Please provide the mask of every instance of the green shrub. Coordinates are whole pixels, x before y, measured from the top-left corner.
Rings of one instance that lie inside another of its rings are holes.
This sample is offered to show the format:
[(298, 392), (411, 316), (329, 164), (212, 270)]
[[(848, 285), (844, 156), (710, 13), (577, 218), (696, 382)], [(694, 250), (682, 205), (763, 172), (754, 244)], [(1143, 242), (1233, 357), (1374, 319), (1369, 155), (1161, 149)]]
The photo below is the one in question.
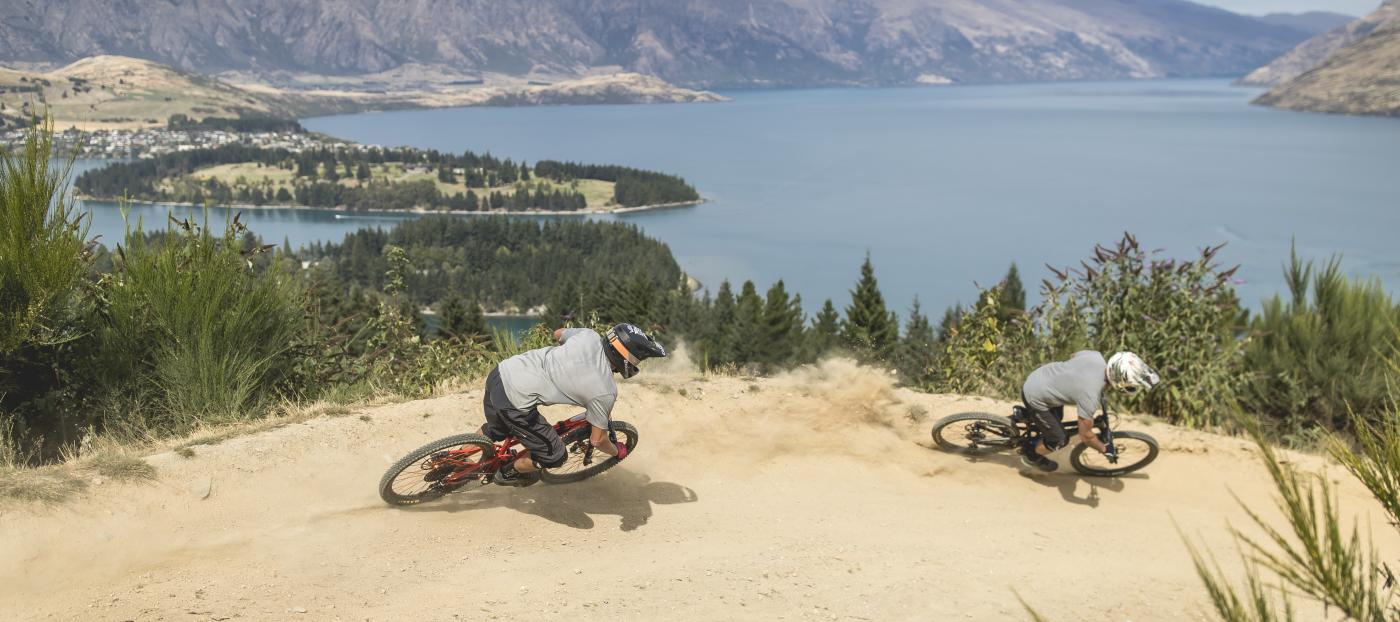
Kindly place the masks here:
[(85, 224), (69, 199), (67, 176), (72, 160), (54, 168), (51, 123), (28, 129), (23, 143), (16, 150), (0, 155), (0, 464), (27, 463), (40, 456), (42, 451), (77, 437), (79, 416), (70, 408), (81, 382), (72, 363), (86, 343), (81, 317), (87, 310), (82, 287), (92, 259)]
[(1400, 320), (1400, 310), (1376, 281), (1352, 281), (1341, 274), (1339, 259), (1333, 258), (1315, 272), (1312, 262), (1300, 262), (1295, 251), (1285, 271), (1292, 299), (1286, 302), (1277, 296), (1263, 304), (1263, 311), (1251, 325), (1253, 335), (1245, 352), (1245, 365), (1250, 373), (1247, 391), (1247, 410), (1262, 415), (1286, 433), (1296, 435), (1317, 427), (1338, 431), (1347, 429), (1351, 411), (1375, 422), (1387, 405), (1388, 386), (1395, 378), (1383, 357), (1398, 345), (1394, 327)]
[(1223, 269), (1214, 260), (1221, 247), (1206, 248), (1193, 260), (1158, 259), (1141, 248), (1134, 236), (1126, 234), (1114, 248), (1095, 247), (1094, 256), (1076, 268), (1056, 272), (1055, 279), (1046, 282), (1041, 296), (1046, 300), (1035, 313), (1047, 354), (1059, 359), (1082, 347), (1104, 352), (1133, 351), (1160, 372), (1164, 382), (1153, 391), (1135, 399), (1110, 398), (1117, 405), (1142, 410), (1195, 428), (1216, 425), (1237, 410), (1242, 344), (1239, 338), (1241, 311), (1230, 280), (1236, 269)]
[(156, 432), (180, 432), (200, 423), (214, 423), (252, 415), (279, 397), (294, 361), (290, 350), (303, 328), (303, 295), (296, 280), (276, 270), (254, 272), (249, 255), (263, 251), (261, 247), (246, 251), (239, 238), (247, 231), (235, 217), (219, 238), (189, 221), (174, 222), (163, 234), (149, 237), (136, 230), (127, 236), (126, 246), (117, 248), (117, 268), (98, 285), (103, 301), (98, 350), (108, 396), (132, 406), (140, 428)]
[(1023, 317), (1004, 318), (1001, 301), (1004, 297), (1003, 284), (982, 292), (977, 306), (962, 315), (950, 329), (934, 372), (934, 388), (939, 391), (966, 394), (977, 394), (1012, 399), (1017, 398), (1025, 378), (1044, 357), (1040, 353), (1033, 325)]
[(67, 180), (71, 160), (58, 169), (51, 168), (52, 136), (51, 124), (29, 129), (18, 152), (0, 154), (0, 355), (9, 356), (27, 345), (53, 343), (71, 338), (72, 329), (66, 308), (85, 273), (87, 253), (86, 227), (70, 200)]
[(1016, 282), (1014, 271), (999, 285), (983, 292), (977, 306), (947, 321), (932, 389), (1016, 399), (1026, 377), (1038, 364), (1067, 359), (1075, 350), (1096, 349), (1107, 355), (1120, 350), (1134, 351), (1160, 371), (1165, 383), (1135, 403), (1121, 396), (1109, 396), (1115, 406), (1139, 409), (1192, 426), (1216, 425), (1222, 416), (1235, 411), (1242, 343), (1237, 336), (1241, 312), (1229, 281), (1234, 269), (1222, 270), (1213, 260), (1220, 247), (1206, 249), (1194, 261), (1156, 259), (1127, 234), (1114, 248), (1096, 247), (1093, 256), (1077, 268), (1060, 271), (1042, 284), (1042, 303), (1024, 314), (1007, 312), (1007, 285)]

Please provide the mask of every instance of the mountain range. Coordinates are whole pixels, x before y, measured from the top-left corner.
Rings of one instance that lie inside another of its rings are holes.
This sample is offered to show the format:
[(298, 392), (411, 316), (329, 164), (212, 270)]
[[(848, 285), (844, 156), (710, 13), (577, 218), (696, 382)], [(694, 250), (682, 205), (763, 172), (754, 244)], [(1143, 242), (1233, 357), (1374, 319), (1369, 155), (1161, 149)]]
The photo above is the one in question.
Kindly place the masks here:
[(1253, 71), (1240, 80), (1241, 84), (1256, 86), (1271, 86), (1290, 80), (1319, 65), (1330, 56), (1343, 48), (1364, 38), (1383, 25), (1400, 17), (1400, 4), (1386, 3), (1372, 13), (1358, 19), (1352, 20), (1314, 36), (1268, 64)]
[(1400, 0), (1388, 0), (1376, 11), (1343, 27), (1311, 39), (1275, 62), (1251, 74), (1252, 79), (1261, 75), (1278, 80), (1274, 87), (1254, 101), (1259, 104), (1288, 109), (1335, 113), (1400, 116)]
[(407, 67), (489, 81), (492, 76), (526, 76), (549, 80), (604, 72), (633, 71), (692, 86), (883, 84), (1240, 75), (1275, 58), (1317, 31), (1316, 16), (1301, 22), (1245, 16), (1180, 0), (340, 0), (333, 2), (288, 2), (281, 0), (9, 0), (0, 6), (0, 60), (52, 67), (94, 55), (115, 54), (155, 61), (191, 72), (252, 76), (284, 85), (306, 75), (347, 76), (392, 72)]

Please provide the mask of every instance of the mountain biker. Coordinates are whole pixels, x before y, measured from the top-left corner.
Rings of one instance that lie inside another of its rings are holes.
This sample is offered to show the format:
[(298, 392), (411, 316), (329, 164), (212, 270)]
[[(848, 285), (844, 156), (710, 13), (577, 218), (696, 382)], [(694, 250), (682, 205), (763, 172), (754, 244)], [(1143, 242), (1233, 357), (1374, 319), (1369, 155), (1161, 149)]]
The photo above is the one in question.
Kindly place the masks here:
[(608, 330), (606, 336), (587, 328), (558, 329), (553, 338), (561, 345), (532, 350), (503, 360), (488, 376), (483, 400), (485, 420), (480, 433), (498, 442), (513, 434), (526, 449), (514, 463), (504, 466), (493, 478), (494, 483), (525, 487), (536, 482), (538, 469), (560, 466), (566, 459), (564, 445), (557, 432), (537, 410), (540, 405), (570, 404), (586, 408), (586, 418), (592, 427), (590, 441), (593, 447), (620, 460), (627, 456), (626, 446), (613, 444), (610, 432), (610, 415), (618, 394), (613, 372), (629, 378), (640, 372), (638, 365), (642, 359), (666, 356), (665, 349), (632, 324), (620, 323)]
[(1062, 422), (1064, 405), (1076, 405), (1078, 415), (1078, 436), (1083, 442), (1110, 457), (1116, 457), (1116, 449), (1101, 442), (1095, 433), (1093, 420), (1102, 403), (1102, 394), (1107, 385), (1131, 395), (1141, 390), (1151, 390), (1161, 379), (1138, 355), (1131, 352), (1116, 352), (1106, 362), (1101, 352), (1085, 350), (1075, 353), (1069, 360), (1043, 365), (1031, 373), (1023, 386), (1022, 396), (1026, 411), (1031, 415), (1026, 423), (1037, 427), (1041, 433), (1041, 440), (1033, 446), (1022, 447), (1022, 464), (1049, 472), (1057, 470), (1058, 464), (1047, 456), (1067, 442)]

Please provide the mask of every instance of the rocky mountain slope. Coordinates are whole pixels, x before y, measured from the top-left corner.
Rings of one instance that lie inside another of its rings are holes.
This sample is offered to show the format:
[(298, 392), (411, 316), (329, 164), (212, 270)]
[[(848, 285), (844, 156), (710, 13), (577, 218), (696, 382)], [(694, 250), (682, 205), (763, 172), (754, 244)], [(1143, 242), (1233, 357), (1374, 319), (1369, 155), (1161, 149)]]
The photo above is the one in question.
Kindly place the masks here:
[(1345, 25), (1355, 20), (1357, 16), (1323, 11), (1310, 11), (1299, 13), (1272, 13), (1261, 16), (1260, 19), (1269, 23), (1289, 27), (1316, 35), (1326, 32)]
[(1383, 4), (1379, 9), (1363, 17), (1309, 39), (1266, 65), (1253, 71), (1240, 80), (1241, 84), (1255, 86), (1272, 86), (1292, 79), (1319, 65), (1329, 57), (1343, 48), (1364, 38), (1377, 29), (1400, 18), (1400, 3), (1392, 1)]
[(256, 84), (235, 84), (178, 70), (154, 62), (119, 56), (98, 56), (84, 59), (53, 71), (39, 72), (0, 68), (0, 125), (22, 125), (30, 115), (49, 113), (59, 128), (76, 127), (83, 130), (163, 127), (171, 115), (182, 114), (190, 118), (260, 116), (295, 117), (374, 110), (427, 107), (710, 102), (725, 99), (712, 93), (675, 87), (655, 77), (626, 73), (588, 76), (549, 84), (455, 85), (447, 83), (389, 92), (351, 89), (285, 89)]
[[(1287, 109), (1334, 113), (1400, 116), (1400, 20), (1390, 19), (1365, 37), (1338, 50), (1316, 67), (1291, 80), (1281, 83), (1254, 101), (1259, 104)], [(1400, 0), (1390, 0), (1385, 8), (1393, 12), (1400, 7)]]
[[(1240, 569), (1229, 526), (1255, 532), (1240, 503), (1274, 520), (1274, 490), (1248, 442), (1129, 418), (1121, 426), (1150, 433), (1163, 444), (1163, 455), (1144, 471), (1122, 479), (1081, 477), (1071, 471), (1025, 474), (1014, 456), (965, 457), (933, 450), (927, 433), (933, 419), (961, 411), (1007, 412), (1010, 405), (986, 399), (918, 394), (894, 388), (889, 374), (838, 361), (768, 379), (701, 375), (666, 362), (621, 385), (616, 416), (640, 428), (638, 449), (622, 465), (583, 483), (513, 489), (491, 486), (410, 508), (388, 508), (376, 495), (376, 484), (389, 463), (430, 440), (471, 430), (479, 423), (481, 391), (372, 408), (300, 423), (148, 457), (157, 479), (137, 484), (90, 479), (89, 496), (58, 508), (0, 507), (0, 599), (6, 620), (403, 620), (512, 619), (524, 612), (550, 620), (1025, 620), (1017, 593), (1049, 620), (1214, 621), (1182, 535), (1214, 555), (1233, 577)], [(1299, 469), (1331, 475), (1345, 524), (1373, 525), (1380, 559), (1396, 560), (1400, 546), (1377, 504), (1341, 469), (1313, 456), (1285, 453)], [(1297, 619), (1328, 620), (1320, 605), (1296, 597)], [(1093, 576), (1093, 591), (1065, 589), (1072, 577)], [(547, 408), (546, 417), (568, 417), (570, 409)]]
[(577, 76), (601, 69), (635, 71), (691, 85), (889, 83), (1237, 75), (1267, 62), (1309, 36), (1305, 31), (1179, 0), (449, 0), (345, 0), (333, 3), (283, 2), (279, 0), (124, 0), (12, 0), (0, 6), (0, 60), (61, 63), (96, 54), (123, 54), (207, 73), (356, 75), (387, 72), (409, 64), (479, 77), (494, 75)]

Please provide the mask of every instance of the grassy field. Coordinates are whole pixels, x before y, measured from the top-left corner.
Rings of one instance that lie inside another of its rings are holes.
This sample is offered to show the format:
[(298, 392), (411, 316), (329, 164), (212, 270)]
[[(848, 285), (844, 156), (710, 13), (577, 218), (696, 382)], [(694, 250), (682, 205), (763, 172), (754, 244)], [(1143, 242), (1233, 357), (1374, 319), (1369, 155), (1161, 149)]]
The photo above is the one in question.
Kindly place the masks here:
[(185, 73), (151, 62), (112, 56), (99, 56), (82, 60), (50, 73), (31, 72), (0, 68), (0, 116), (18, 119), (30, 114), (51, 114), (59, 130), (74, 127), (85, 130), (106, 129), (127, 129), (164, 126), (171, 115), (179, 113), (197, 119), (208, 116), (237, 117), (241, 112), (270, 113), (278, 111), (277, 106), (250, 93), (216, 81)]
[[(236, 190), (242, 188), (261, 188), (266, 192), (274, 193), (284, 187), (290, 192), (295, 188), (294, 170), (272, 166), (261, 166), (257, 163), (239, 163), (212, 166), (200, 169), (180, 179), (165, 179), (160, 186), (168, 191), (180, 186), (214, 179)], [(466, 189), (462, 183), (446, 183), (439, 180), (435, 171), (409, 170), (400, 162), (370, 165), (371, 181), (377, 183), (402, 183), (431, 181), (444, 196), (465, 193)], [(603, 208), (613, 204), (614, 183), (600, 180), (583, 179), (558, 185), (545, 179), (551, 190), (556, 187), (566, 192), (576, 189), (584, 195), (588, 208)], [(515, 192), (514, 185), (504, 185), (488, 189), (472, 189), (479, 196), (495, 191), (506, 193)], [(352, 188), (362, 183), (352, 177), (345, 177), (343, 169), (338, 184)], [(539, 181), (532, 179), (529, 183), (532, 190)]]

